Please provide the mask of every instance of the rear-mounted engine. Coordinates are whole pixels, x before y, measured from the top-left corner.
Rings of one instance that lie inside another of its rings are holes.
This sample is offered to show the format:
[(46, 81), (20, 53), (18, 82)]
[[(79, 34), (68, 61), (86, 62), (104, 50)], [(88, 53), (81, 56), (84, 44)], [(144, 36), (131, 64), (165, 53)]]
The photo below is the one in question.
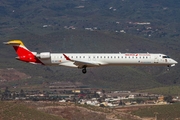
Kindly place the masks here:
[(37, 57), (41, 59), (47, 59), (51, 57), (51, 53), (49, 52), (43, 52), (41, 53), (36, 55), (36, 57)]

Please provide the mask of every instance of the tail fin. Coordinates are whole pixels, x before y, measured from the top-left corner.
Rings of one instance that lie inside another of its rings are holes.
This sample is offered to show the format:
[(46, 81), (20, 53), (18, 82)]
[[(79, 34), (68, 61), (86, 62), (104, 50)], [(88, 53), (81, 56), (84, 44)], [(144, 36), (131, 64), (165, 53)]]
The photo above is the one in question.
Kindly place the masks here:
[(21, 40), (10, 40), (12, 41), (4, 42), (4, 44), (8, 45), (12, 45), (14, 48), (18, 56), (22, 56), (31, 54), (33, 53), (26, 48)]
[(7, 42), (4, 42), (4, 44), (8, 45), (12, 45), (14, 48), (18, 56), (17, 58), (16, 56), (17, 59), (25, 62), (36, 63), (41, 63), (41, 61), (35, 57), (34, 53), (27, 49), (21, 40), (11, 40)]

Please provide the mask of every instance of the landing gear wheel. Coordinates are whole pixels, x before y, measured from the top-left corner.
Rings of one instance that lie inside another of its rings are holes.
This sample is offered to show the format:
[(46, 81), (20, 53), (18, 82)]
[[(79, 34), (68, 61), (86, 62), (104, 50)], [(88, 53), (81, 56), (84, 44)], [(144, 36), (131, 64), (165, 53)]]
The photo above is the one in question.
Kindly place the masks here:
[(170, 69), (170, 65), (168, 65), (166, 70), (169, 71)]
[(84, 74), (87, 72), (86, 68), (83, 68), (82, 70), (82, 74), (83, 72)]

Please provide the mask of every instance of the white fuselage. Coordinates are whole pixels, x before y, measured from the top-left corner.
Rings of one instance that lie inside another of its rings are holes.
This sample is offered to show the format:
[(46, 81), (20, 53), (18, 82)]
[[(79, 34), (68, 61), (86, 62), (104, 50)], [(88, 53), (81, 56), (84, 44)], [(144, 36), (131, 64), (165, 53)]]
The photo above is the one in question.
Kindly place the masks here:
[[(50, 59), (39, 59), (46, 65), (59, 65), (73, 67), (77, 67), (82, 68), (81, 64), (82, 62), (82, 65), (86, 63), (86, 67), (91, 67), (111, 65), (172, 65), (177, 63), (176, 61), (167, 56), (163, 54), (159, 54), (141, 53), (91, 53), (93, 54), (89, 53), (66, 53), (65, 55), (72, 60), (67, 60), (63, 55), (62, 53), (51, 53), (51, 55)], [(77, 62), (78, 64), (74, 63)]]
[(4, 42), (4, 44), (9, 45), (13, 45), (14, 48), (18, 56), (15, 58), (18, 60), (30, 63), (35, 64), (39, 63), (43, 65), (58, 65), (72, 67), (82, 68), (82, 72), (84, 73), (88, 72), (86, 70), (87, 67), (95, 67), (113, 65), (164, 65), (169, 67), (174, 65), (178, 63), (177, 62), (168, 56), (163, 54), (159, 54), (141, 53), (58, 53), (42, 52), (38, 55), (37, 52), (32, 52), (26, 48), (21, 40), (11, 40), (7, 42)]

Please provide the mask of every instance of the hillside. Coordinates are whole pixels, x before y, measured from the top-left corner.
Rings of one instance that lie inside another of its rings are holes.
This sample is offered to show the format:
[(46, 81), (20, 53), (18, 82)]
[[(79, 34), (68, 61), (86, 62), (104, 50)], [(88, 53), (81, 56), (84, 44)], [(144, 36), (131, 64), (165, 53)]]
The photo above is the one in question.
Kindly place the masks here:
[[(139, 0), (135, 2), (131, 0), (126, 0), (122, 1), (116, 0), (109, 2), (108, 0), (76, 1), (63, 1), (55, 0), (51, 1), (41, 0), (32, 0), (31, 2), (23, 0), (2, 0), (0, 3), (0, 43), (12, 39), (21, 39), (30, 50), (40, 52), (46, 51), (57, 52), (107, 52), (112, 53), (125, 52), (138, 52), (161, 53), (167, 54), (177, 61), (179, 60), (180, 42), (177, 40), (180, 38), (179, 34), (180, 30), (178, 26), (180, 18), (180, 12), (178, 8), (179, 4), (179, 0), (171, 1), (170, 0), (160, 1), (154, 0), (149, 2), (147, 1)], [(93, 68), (88, 69), (88, 73), (86, 75), (82, 75), (81, 71), (73, 68), (37, 66), (20, 62), (15, 60), (16, 55), (11, 47), (0, 44), (1, 55), (0, 64), (0, 69), (7, 68), (14, 68), (31, 76), (33, 76), (30, 79), (21, 81), (31, 84), (39, 85), (44, 82), (61, 81), (79, 81), (94, 87), (99, 87), (124, 90), (132, 90), (150, 88), (166, 85), (172, 85), (180, 83), (179, 65), (175, 66), (171, 70), (167, 72), (164, 67), (115, 67)], [(151, 24), (140, 25), (138, 24), (146, 22)]]
[(12, 120), (10, 119), (17, 120), (27, 120), (31, 119), (36, 120), (65, 120), (60, 117), (59, 117), (45, 113), (41, 111), (39, 111), (34, 107), (27, 104), (29, 103), (24, 104), (20, 102), (2, 102), (1, 100), (0, 105), (0, 110), (1, 108), (0, 115), (0, 119), (5, 120)]
[(0, 69), (0, 81), (1, 79), (0, 83), (1, 82), (16, 81), (17, 80), (25, 79), (32, 78), (24, 73), (20, 72), (17, 70), (13, 68), (8, 68), (6, 69)]
[(82, 105), (71, 103), (49, 102), (35, 101), (37, 102), (30, 101), (26, 102), (20, 101), (1, 101), (0, 104), (0, 119), (5, 120), (36, 120), (85, 120), (83, 119), (90, 120), (103, 120), (122, 119), (135, 120), (150, 119), (154, 119), (155, 113), (157, 113), (158, 119), (177, 119), (180, 117), (179, 112), (180, 104), (178, 103), (167, 105), (156, 105), (142, 106), (144, 105), (138, 106), (133, 105), (126, 107), (108, 108), (99, 107), (86, 105)]
[[(53, 120), (99, 120), (103, 120), (122, 119), (141, 120), (141, 118), (137, 116), (133, 115), (129, 113), (125, 113), (124, 110), (119, 109), (96, 107), (97, 106), (82, 105), (71, 103), (50, 102), (36, 101), (37, 102), (30, 101), (26, 102), (20, 101), (1, 101), (0, 104), (0, 110), (1, 108), (0, 115), (0, 119), (5, 120)], [(129, 110), (128, 108), (125, 110)]]
[[(148, 1), (140, 0), (135, 1), (131, 0), (121, 0), (123, 1), (115, 0), (111, 1), (107, 0), (99, 0), (83, 1), (79, 0), (75, 1), (72, 0), (68, 1), (63, 1), (55, 0), (51, 1), (41, 0), (42, 1), (36, 0), (27, 1), (23, 0), (1, 0), (0, 5), (0, 15), (1, 21), (0, 23), (1, 27), (1, 35), (7, 35), (6, 32), (21, 31), (28, 32), (32, 32), (41, 34), (48, 33), (54, 31), (59, 31), (59, 29), (67, 28), (71, 28), (82, 29), (88, 28), (111, 31), (119, 31), (124, 30), (126, 33), (138, 35), (152, 39), (165, 39), (169, 38), (174, 40), (180, 37), (180, 31), (179, 27), (180, 13), (179, 7), (180, 3), (178, 0), (163, 0), (165, 1), (155, 0)], [(150, 23), (143, 25), (137, 23)]]
[[(17, 61), (13, 58), (16, 56), (14, 50), (9, 46), (3, 46), (1, 47), (7, 51), (3, 52), (9, 52), (4, 59), (6, 59), (7, 66), (13, 67), (20, 71), (23, 71), (29, 75), (33, 77), (26, 82), (33, 82), (39, 84), (46, 81), (52, 82), (53, 81), (63, 81), (61, 80), (70, 81), (79, 81), (94, 87), (100, 87), (116, 89), (128, 89), (132, 90), (141, 88), (141, 89), (154, 87), (159, 86), (163, 84), (179, 84), (179, 79), (178, 66), (173, 67), (170, 71), (166, 72), (165, 67), (124, 67), (126, 66), (112, 67), (89, 68), (87, 74), (83, 75), (79, 69), (62, 67), (33, 65)], [(175, 60), (179, 56), (174, 56), (179, 52), (172, 49), (167, 52), (165, 47), (160, 43), (138, 37), (133, 36), (124, 34), (119, 34), (113, 33), (96, 31), (92, 32), (88, 31), (66, 30), (58, 33), (54, 33), (36, 37), (36, 34), (29, 37), (30, 35), (25, 36), (21, 37), (25, 44), (30, 50), (40, 52), (46, 51), (61, 52), (104, 52), (132, 52), (144, 52), (144, 51), (170, 54)], [(18, 38), (18, 35), (15, 35), (15, 38)], [(1, 63), (3, 63), (3, 59), (1, 59)], [(32, 41), (34, 40), (40, 40), (38, 41)]]

